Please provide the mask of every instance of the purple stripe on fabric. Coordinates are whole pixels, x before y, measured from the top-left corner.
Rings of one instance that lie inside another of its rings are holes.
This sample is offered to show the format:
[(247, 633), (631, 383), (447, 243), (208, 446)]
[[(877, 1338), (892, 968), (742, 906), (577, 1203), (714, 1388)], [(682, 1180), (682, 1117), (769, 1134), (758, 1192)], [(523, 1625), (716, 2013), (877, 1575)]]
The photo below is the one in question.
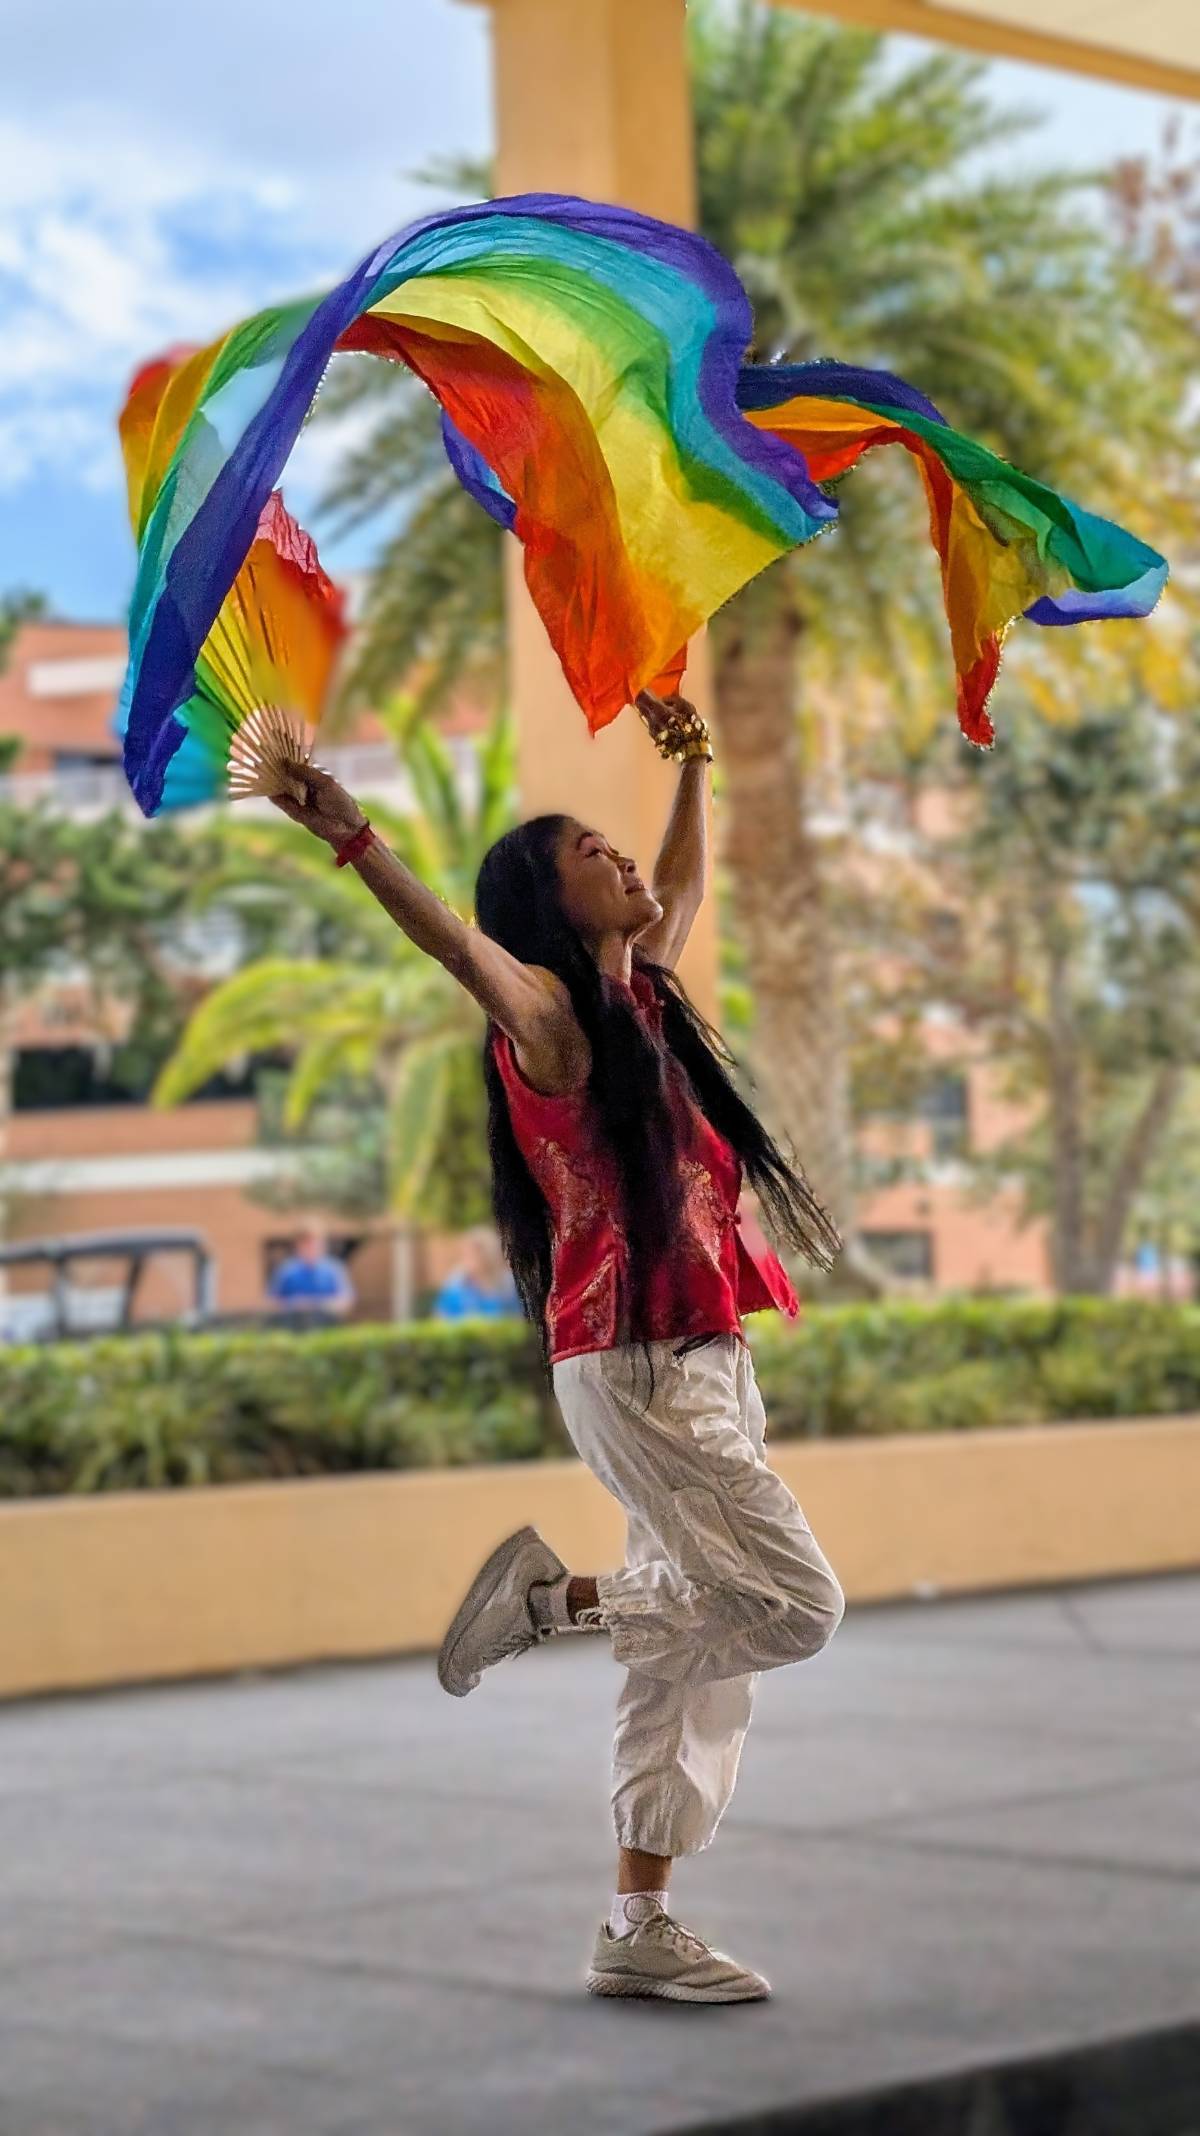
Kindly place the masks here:
[(410, 224), (375, 250), (384, 262), (415, 237), (435, 230), (481, 220), (527, 216), (539, 221), (553, 220), (646, 254), (685, 274), (717, 302), (732, 284), (745, 304), (744, 294), (732, 268), (708, 241), (692, 232), (626, 208), (591, 202), (582, 198), (548, 193), (528, 193), (503, 197), (431, 215)]
[(443, 440), (449, 464), (464, 490), (507, 532), (513, 529), (516, 517), (516, 505), (476, 447), (467, 439), (443, 409), (441, 420)]
[(698, 398), (709, 422), (743, 462), (778, 483), (816, 525), (836, 520), (839, 506), (813, 482), (802, 454), (785, 441), (745, 421), (735, 399), (743, 355), (753, 329), (751, 304), (731, 268), (727, 270), (737, 294), (736, 309), (731, 298), (718, 314), (718, 323), (705, 344), (698, 380)]
[(169, 718), (193, 691), (196, 659), (227, 592), (251, 547), (263, 507), (276, 485), (340, 333), (355, 319), (388, 254), (377, 249), (317, 306), (291, 346), (274, 390), (249, 424), (169, 558), (130, 703), (124, 758), (135, 797), (145, 813), (153, 814), (161, 803), (166, 768), (186, 737), (182, 724)]
[(737, 402), (740, 409), (763, 411), (796, 397), (847, 399), (920, 415), (947, 428), (946, 419), (921, 392), (890, 372), (843, 364), (829, 358), (798, 365), (752, 365), (741, 368), (737, 384)]
[(1169, 577), (1169, 567), (1164, 562), (1149, 568), (1126, 587), (1096, 591), (1068, 589), (1056, 596), (1043, 596), (1024, 612), (1025, 619), (1043, 627), (1064, 627), (1088, 620), (1140, 619), (1149, 615), (1156, 605)]

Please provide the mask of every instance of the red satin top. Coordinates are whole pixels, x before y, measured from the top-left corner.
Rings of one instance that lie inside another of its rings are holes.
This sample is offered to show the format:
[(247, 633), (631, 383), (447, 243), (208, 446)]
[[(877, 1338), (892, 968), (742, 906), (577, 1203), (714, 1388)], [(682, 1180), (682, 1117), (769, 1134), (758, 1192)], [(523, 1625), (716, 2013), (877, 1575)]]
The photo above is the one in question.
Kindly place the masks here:
[[(492, 1039), (517, 1144), (549, 1207), (553, 1246), (553, 1275), (546, 1316), (552, 1362), (632, 1341), (671, 1340), (741, 1331), (741, 1314), (775, 1306), (793, 1318), (799, 1309), (796, 1294), (778, 1258), (764, 1245), (753, 1252), (742, 1233), (738, 1209), (742, 1180), (740, 1161), (727, 1141), (714, 1129), (681, 1082), (675, 1102), (684, 1192), (675, 1246), (649, 1281), (643, 1310), (634, 1325), (627, 1290), (628, 1246), (621, 1223), (618, 1173), (586, 1090), (552, 1097), (535, 1091), (520, 1073), (511, 1041), (501, 1032)], [(652, 983), (635, 969), (630, 991), (638, 1012), (657, 1038), (662, 1014)]]

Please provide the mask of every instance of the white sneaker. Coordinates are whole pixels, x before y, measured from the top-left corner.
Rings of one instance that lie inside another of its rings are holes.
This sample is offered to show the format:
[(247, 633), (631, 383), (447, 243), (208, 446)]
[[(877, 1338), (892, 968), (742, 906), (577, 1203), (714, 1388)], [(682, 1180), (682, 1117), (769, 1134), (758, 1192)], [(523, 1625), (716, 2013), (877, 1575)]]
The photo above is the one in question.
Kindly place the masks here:
[(534, 1625), (527, 1600), (531, 1585), (556, 1581), (567, 1571), (565, 1565), (531, 1526), (516, 1531), (491, 1554), (473, 1581), (444, 1638), (436, 1669), (443, 1690), (462, 1698), (477, 1686), (484, 1670), (508, 1656), (521, 1653), (547, 1636)]
[(648, 1997), (690, 2002), (712, 2003), (767, 1999), (772, 1991), (766, 1979), (712, 1948), (659, 1907), (622, 1937), (614, 1936), (607, 1921), (601, 1923), (586, 1984), (590, 1993), (613, 1997)]

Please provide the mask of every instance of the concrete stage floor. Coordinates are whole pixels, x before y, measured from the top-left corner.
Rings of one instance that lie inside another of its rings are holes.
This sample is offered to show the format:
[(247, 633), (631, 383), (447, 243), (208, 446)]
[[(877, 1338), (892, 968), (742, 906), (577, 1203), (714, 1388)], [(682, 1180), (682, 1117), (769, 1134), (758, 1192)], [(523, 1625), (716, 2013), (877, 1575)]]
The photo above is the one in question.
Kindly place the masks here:
[(426, 1660), (32, 1703), (0, 1710), (0, 2136), (606, 2136), (678, 2130), (927, 2074), (1173, 2024), (1200, 2016), (1200, 1577), (856, 1612), (819, 1660), (763, 1679), (737, 1797), (712, 1852), (680, 1865), (675, 1910), (773, 1978), (772, 2004), (708, 2010), (598, 2002), (581, 1993), (581, 1970), (610, 1888), (607, 1731), (618, 1674), (600, 1641), (563, 1642), (504, 1666), (464, 1703), (444, 1697)]

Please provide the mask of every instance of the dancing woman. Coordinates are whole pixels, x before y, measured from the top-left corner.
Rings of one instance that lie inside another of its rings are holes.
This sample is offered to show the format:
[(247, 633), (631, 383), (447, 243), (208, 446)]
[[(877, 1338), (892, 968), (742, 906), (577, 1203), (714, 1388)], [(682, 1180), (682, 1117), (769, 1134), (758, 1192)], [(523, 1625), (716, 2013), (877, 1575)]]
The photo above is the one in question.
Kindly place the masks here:
[(443, 1688), (464, 1697), (489, 1666), (559, 1633), (602, 1631), (626, 1673), (617, 1708), (612, 1801), (619, 1852), (616, 1897), (598, 1932), (586, 1985), (597, 1994), (712, 2002), (763, 1998), (769, 1984), (683, 1927), (666, 1910), (672, 1861), (710, 1845), (734, 1785), (758, 1672), (816, 1654), (840, 1623), (843, 1595), (794, 1498), (763, 1460), (765, 1417), (742, 1327), (743, 1313), (772, 1306), (794, 1314), (797, 1301), (778, 1259), (743, 1238), (737, 1206), (745, 1177), (779, 1235), (817, 1266), (828, 1267), (840, 1243), (828, 1218), (732, 1083), (722, 1042), (691, 1005), (673, 972), (704, 894), (707, 731), (690, 704), (643, 695), (637, 707), (660, 753), (680, 763), (679, 785), (650, 888), (598, 830), (569, 816), (541, 816), (504, 835), (487, 853), (476, 884), (476, 928), (466, 926), (378, 840), (357, 805), (328, 774), (309, 770), (304, 804), (281, 798), (283, 811), (331, 845), (418, 947), (437, 959), (485, 1010), (489, 1138), (497, 1225), (527, 1314), (541, 1333), (558, 1403), (576, 1450), (627, 1513), (626, 1565), (594, 1577), (573, 1574), (530, 1526), (507, 1538), (480, 1569), (449, 1629), (437, 1665)]

